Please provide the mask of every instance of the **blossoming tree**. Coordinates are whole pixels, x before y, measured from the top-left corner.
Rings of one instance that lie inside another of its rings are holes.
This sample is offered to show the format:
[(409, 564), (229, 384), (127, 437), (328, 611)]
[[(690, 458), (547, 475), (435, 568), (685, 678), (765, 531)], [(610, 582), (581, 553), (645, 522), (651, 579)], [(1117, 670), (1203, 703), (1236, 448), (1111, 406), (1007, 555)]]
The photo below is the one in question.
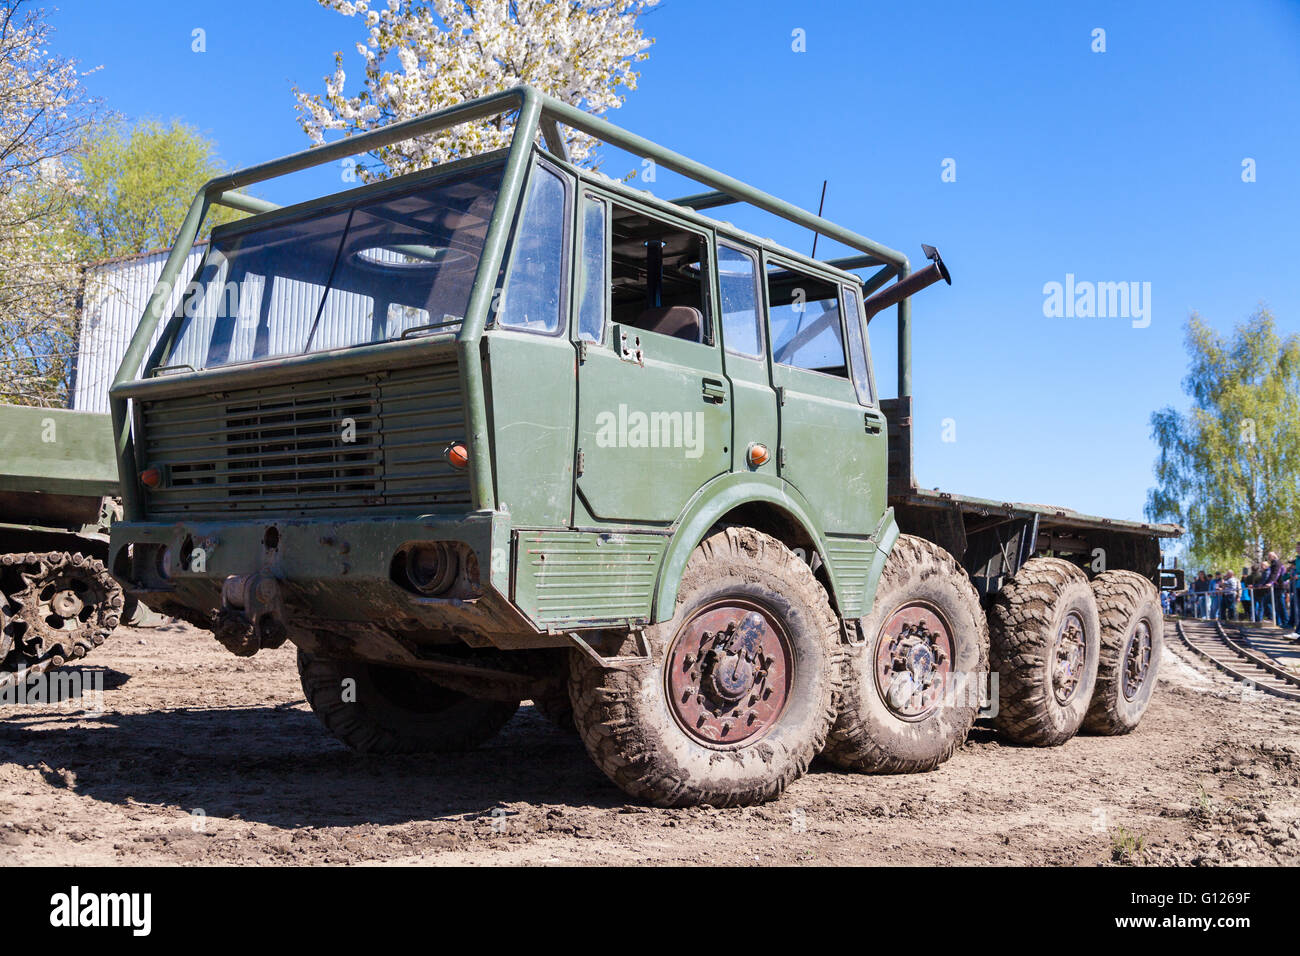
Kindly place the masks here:
[[(364, 0), (317, 0), (345, 15), (364, 18), (369, 38), (356, 46), (365, 63), (364, 88), (351, 97), (343, 91), (347, 80), (342, 53), (336, 53), (334, 76), (326, 78), (324, 96), (295, 90), (301, 127), (319, 145), (328, 131), (361, 132), (525, 83), (598, 116), (623, 104), (621, 89), (635, 90), (639, 75), (633, 66), (647, 57), (652, 40), (643, 36), (636, 18), (659, 0), (433, 0), (429, 4), (403, 0), (388, 0), (383, 10)], [(508, 145), (514, 122), (510, 116), (468, 124), (378, 150), (357, 171), (366, 182)], [(566, 128), (566, 147), (573, 162), (593, 164), (594, 137)]]
[(52, 55), (47, 48), (50, 30), (40, 10), (23, 10), (21, 0), (0, 0), (0, 401), (44, 405), (63, 403), (75, 345), (74, 324), (79, 278), (69, 210), (75, 187), (68, 161), (93, 117), (95, 104), (85, 96), (75, 62)]

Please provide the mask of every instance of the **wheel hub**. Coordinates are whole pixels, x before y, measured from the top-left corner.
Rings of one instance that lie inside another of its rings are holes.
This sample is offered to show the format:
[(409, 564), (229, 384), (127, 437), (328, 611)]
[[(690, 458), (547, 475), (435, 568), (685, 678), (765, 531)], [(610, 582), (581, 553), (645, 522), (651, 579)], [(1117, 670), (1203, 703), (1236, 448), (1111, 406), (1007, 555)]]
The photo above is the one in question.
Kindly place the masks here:
[(793, 679), (792, 643), (777, 620), (767, 610), (745, 601), (728, 601), (701, 610), (684, 624), (673, 641), (667, 659), (667, 691), (673, 716), (688, 734), (709, 745), (729, 745), (749, 740), (769, 731), (785, 709)]
[(1086, 639), (1082, 618), (1075, 612), (1071, 612), (1063, 622), (1057, 634), (1052, 671), (1052, 685), (1055, 698), (1062, 705), (1067, 704), (1077, 691), (1086, 664)]
[(1123, 674), (1123, 692), (1126, 699), (1131, 700), (1135, 698), (1145, 682), (1150, 668), (1152, 652), (1152, 639), (1148, 623), (1144, 620), (1139, 622), (1129, 640), (1125, 654)]
[(930, 604), (914, 602), (900, 607), (886, 620), (877, 638), (874, 669), (878, 689), (889, 710), (903, 720), (918, 721), (929, 717), (940, 705), (944, 686), (952, 669), (953, 647), (952, 630), (946, 619)]
[(85, 602), (74, 588), (65, 588), (55, 592), (49, 599), (49, 608), (54, 614), (63, 619), (71, 619), (78, 618), (85, 606)]

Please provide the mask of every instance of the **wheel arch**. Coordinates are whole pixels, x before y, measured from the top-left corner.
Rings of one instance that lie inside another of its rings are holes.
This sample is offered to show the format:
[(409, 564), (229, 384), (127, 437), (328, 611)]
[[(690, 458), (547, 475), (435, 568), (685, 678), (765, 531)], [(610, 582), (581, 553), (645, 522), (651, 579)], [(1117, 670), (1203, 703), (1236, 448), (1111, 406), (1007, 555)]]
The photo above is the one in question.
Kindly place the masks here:
[[(720, 523), (743, 524), (775, 537), (788, 547), (816, 551), (822, 564), (814, 573), (822, 583), (838, 613), (841, 603), (833, 568), (829, 563), (827, 542), (808, 502), (785, 481), (756, 475), (733, 474), (720, 477), (704, 487), (688, 505), (676, 524), (673, 536), (660, 565), (653, 608), (653, 622), (671, 619), (675, 608), (678, 586), (690, 556), (712, 527)], [(898, 536), (892, 509), (887, 509), (874, 535), (877, 546), (868, 575), (863, 607), (869, 607), (886, 558)]]

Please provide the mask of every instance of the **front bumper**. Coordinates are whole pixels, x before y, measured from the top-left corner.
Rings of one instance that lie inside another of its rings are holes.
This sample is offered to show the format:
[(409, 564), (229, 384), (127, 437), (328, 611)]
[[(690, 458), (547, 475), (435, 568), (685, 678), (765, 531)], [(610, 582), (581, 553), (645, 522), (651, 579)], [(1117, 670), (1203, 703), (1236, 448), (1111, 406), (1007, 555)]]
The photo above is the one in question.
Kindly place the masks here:
[[(504, 648), (560, 646), (564, 640), (539, 631), (510, 603), (511, 529), (508, 516), (492, 511), (454, 517), (265, 520), (154, 522), (119, 522), (111, 530), (109, 566), (126, 590), (160, 611), (195, 621), (208, 620), (222, 605), (222, 588), (228, 578), (262, 573), (279, 581), (289, 630), (339, 630), (355, 624), (376, 628), (417, 643), (458, 639), (475, 646), (489, 644)], [(472, 554), (471, 571), (452, 597), (426, 597), (399, 585), (393, 575), (394, 557), (406, 544), (431, 541), (459, 543), (462, 553)]]

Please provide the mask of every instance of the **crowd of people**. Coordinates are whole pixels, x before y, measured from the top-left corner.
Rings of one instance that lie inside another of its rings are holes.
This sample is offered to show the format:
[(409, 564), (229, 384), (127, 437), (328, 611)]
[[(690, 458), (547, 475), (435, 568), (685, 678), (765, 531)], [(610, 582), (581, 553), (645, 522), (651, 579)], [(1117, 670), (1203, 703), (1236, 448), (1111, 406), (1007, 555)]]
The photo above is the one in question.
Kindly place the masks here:
[(1295, 630), (1300, 623), (1300, 542), (1296, 542), (1296, 555), (1288, 562), (1283, 561), (1275, 551), (1269, 551), (1263, 561), (1243, 568), (1239, 577), (1231, 570), (1210, 572), (1200, 571), (1183, 592), (1163, 592), (1165, 611), (1203, 619), (1241, 620), (1258, 622), (1267, 620)]

